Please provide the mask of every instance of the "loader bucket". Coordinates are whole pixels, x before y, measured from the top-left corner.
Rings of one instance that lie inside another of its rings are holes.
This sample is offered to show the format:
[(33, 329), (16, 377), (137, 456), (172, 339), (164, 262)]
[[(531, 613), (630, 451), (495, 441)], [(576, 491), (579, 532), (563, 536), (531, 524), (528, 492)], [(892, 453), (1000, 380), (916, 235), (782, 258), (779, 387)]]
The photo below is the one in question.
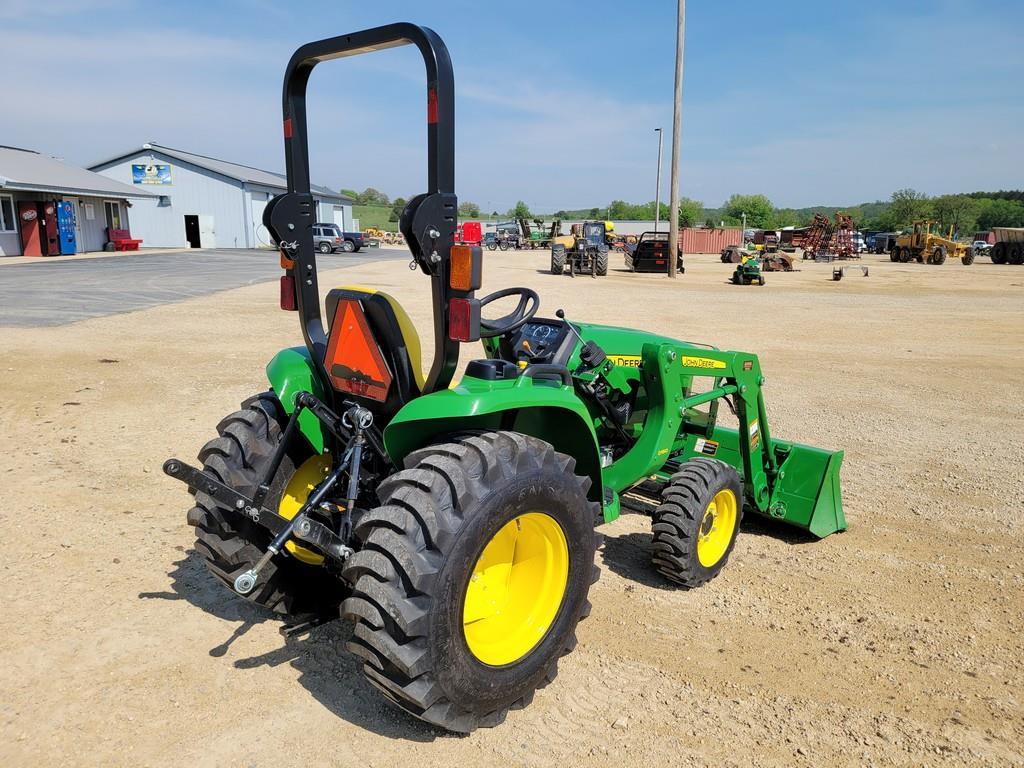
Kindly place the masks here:
[(820, 538), (847, 528), (842, 506), (840, 487), (840, 468), (844, 455), (842, 451), (829, 451), (801, 444), (772, 441), (780, 469), (768, 507), (768, 515), (806, 530)]

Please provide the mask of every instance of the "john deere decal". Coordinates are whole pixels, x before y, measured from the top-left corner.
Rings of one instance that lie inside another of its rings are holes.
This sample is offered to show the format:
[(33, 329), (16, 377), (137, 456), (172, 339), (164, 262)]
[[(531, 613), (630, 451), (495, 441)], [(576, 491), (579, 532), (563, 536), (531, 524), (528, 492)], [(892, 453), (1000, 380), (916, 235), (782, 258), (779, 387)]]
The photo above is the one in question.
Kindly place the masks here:
[(614, 365), (618, 366), (639, 367), (641, 362), (641, 356), (623, 355), (609, 355)]
[(708, 369), (722, 369), (726, 368), (726, 363), (722, 361), (703, 357), (682, 356), (681, 361), (683, 366)]

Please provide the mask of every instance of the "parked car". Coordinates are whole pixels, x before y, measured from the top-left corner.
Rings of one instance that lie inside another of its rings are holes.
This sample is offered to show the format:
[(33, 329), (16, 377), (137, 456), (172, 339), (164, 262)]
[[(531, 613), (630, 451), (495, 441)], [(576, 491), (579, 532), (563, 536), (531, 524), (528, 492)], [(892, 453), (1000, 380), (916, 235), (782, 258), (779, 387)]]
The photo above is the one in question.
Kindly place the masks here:
[(362, 232), (342, 232), (338, 224), (318, 223), (313, 226), (314, 247), (321, 253), (344, 252), (357, 252), (366, 245)]
[(972, 244), (971, 248), (976, 258), (983, 255), (989, 254), (994, 245), (986, 240), (975, 240)]
[(859, 254), (867, 251), (867, 247), (865, 239), (863, 235), (860, 231), (854, 231), (851, 235), (852, 244), (854, 253)]

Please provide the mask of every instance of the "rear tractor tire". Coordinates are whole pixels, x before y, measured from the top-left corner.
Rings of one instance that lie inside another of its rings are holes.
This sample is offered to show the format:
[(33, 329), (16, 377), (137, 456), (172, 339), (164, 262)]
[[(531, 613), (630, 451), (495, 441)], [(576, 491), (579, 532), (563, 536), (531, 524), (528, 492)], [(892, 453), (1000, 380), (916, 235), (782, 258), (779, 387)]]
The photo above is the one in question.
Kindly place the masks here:
[(457, 733), (501, 724), (509, 709), (528, 706), (536, 690), (555, 678), (558, 658), (574, 649), (576, 624), (590, 613), (588, 593), (599, 572), (593, 561), (600, 536), (593, 530), (599, 506), (587, 500), (588, 478), (576, 476), (574, 459), (556, 452), (549, 443), (514, 432), (489, 432), (458, 437), (414, 452), (405, 459), (406, 468), (384, 480), (377, 490), (382, 505), (363, 515), (354, 532), (363, 545), (346, 563), (343, 576), (355, 586), (341, 612), (356, 623), (348, 648), (364, 660), (363, 673), (390, 701), (423, 720)]
[(596, 266), (596, 274), (599, 276), (606, 276), (608, 271), (608, 250), (599, 250), (595, 256)]
[(1008, 263), (1012, 265), (1021, 265), (1024, 261), (1024, 245), (1019, 244), (1014, 244), (1009, 247)]
[(1001, 265), (1006, 263), (1008, 254), (1005, 244), (1001, 242), (994, 245), (990, 251), (990, 256), (991, 260), (994, 264)]
[[(252, 497), (283, 434), (282, 420), (272, 393), (267, 393), (243, 404), (243, 409), (227, 416), (217, 425), (218, 437), (208, 442), (198, 454), (204, 470), (241, 494)], [(261, 558), (272, 538), (268, 530), (252, 521), (238, 510), (221, 506), (208, 494), (193, 491), (196, 505), (187, 514), (187, 522), (196, 528), (195, 549), (203, 558), (210, 573), (231, 589), (236, 577), (253, 566)], [(281, 614), (296, 616), (335, 614), (345, 595), (342, 582), (317, 564), (323, 560), (313, 552), (289, 545), (291, 555), (274, 557), (262, 571), (256, 586), (245, 598), (263, 607)], [(325, 477), (329, 467), (328, 458), (314, 455), (307, 447), (286, 453), (263, 505), (289, 518), (296, 514), (314, 485)]]
[(700, 586), (714, 578), (725, 565), (735, 544), (743, 513), (743, 497), (740, 477), (732, 467), (720, 461), (707, 458), (697, 458), (684, 463), (662, 492), (662, 502), (653, 513), (653, 563), (656, 569), (670, 581), (688, 588)]

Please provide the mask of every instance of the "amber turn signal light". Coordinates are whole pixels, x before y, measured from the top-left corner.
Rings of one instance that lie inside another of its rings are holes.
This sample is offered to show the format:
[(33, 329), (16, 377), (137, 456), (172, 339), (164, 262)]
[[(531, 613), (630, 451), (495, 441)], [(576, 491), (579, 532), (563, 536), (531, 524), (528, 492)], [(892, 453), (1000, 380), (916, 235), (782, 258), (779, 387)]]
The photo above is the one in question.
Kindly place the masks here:
[(480, 246), (454, 245), (450, 248), (449, 271), (449, 285), (451, 289), (463, 292), (471, 292), (480, 288), (482, 277), (482, 252)]

